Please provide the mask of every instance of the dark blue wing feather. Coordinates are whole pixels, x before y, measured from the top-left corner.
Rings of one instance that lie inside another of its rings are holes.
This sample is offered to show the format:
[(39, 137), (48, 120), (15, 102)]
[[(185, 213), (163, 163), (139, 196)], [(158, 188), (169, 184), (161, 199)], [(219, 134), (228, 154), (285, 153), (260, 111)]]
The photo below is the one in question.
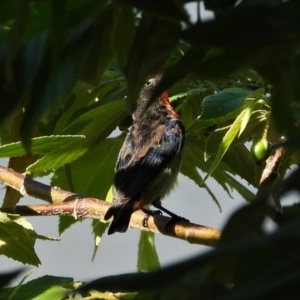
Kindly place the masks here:
[[(120, 152), (116, 166), (116, 171), (114, 179), (115, 188), (122, 191), (122, 194), (129, 198), (132, 197), (141, 191), (157, 174), (163, 170), (174, 157), (174, 156), (179, 154), (182, 149), (184, 140), (184, 128), (181, 121), (172, 119), (166, 125), (163, 134), (160, 133), (159, 142), (157, 146), (152, 146), (149, 140), (148, 146), (145, 150), (145, 141), (140, 142), (138, 138), (135, 138), (129, 134), (126, 139)], [(144, 147), (140, 147), (142, 143)]]

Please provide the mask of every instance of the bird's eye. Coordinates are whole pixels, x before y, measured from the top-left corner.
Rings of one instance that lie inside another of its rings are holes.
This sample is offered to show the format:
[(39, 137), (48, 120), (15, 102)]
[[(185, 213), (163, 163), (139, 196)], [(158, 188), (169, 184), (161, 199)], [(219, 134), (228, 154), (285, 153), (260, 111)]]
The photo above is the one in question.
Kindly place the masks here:
[(148, 80), (147, 81), (145, 84), (145, 86), (149, 86), (152, 82), (151, 80), (152, 79)]

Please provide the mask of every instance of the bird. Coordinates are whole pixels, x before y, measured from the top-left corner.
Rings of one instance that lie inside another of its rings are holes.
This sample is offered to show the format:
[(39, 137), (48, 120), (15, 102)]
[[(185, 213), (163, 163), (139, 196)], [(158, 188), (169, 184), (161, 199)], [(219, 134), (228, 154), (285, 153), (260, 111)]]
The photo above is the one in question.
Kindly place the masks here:
[(174, 110), (169, 101), (168, 93), (164, 92), (149, 105), (149, 101), (155, 88), (162, 78), (162, 74), (158, 74), (149, 78), (141, 89), (137, 101), (137, 109), (132, 113), (133, 123), (125, 139), (117, 159), (112, 187), (113, 195), (113, 200), (111, 205), (104, 217), (105, 221), (113, 217), (108, 233), (110, 235), (116, 232), (126, 232), (129, 226), (130, 220), (132, 213), (140, 209), (147, 213), (151, 213), (147, 208), (150, 204), (163, 211), (171, 216), (171, 222), (183, 219), (187, 220), (177, 215), (162, 207), (161, 201), (171, 190), (175, 185), (183, 157), (183, 152), (185, 137), (185, 128), (178, 115)]

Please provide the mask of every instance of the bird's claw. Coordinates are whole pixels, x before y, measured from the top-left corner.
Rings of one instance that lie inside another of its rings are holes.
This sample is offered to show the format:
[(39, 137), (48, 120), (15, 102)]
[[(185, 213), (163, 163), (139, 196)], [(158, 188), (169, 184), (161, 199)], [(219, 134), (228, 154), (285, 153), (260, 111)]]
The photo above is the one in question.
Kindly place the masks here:
[(178, 222), (182, 222), (180, 221), (186, 222), (190, 222), (190, 221), (183, 217), (179, 216), (172, 216), (170, 221), (166, 224), (165, 229), (167, 231), (169, 231), (171, 226)]
[(155, 215), (162, 215), (162, 212), (159, 210), (148, 210), (144, 209), (143, 212), (144, 210), (145, 215), (142, 221), (142, 223), (143, 227), (147, 228), (149, 227), (148, 224), (149, 217)]
[(146, 214), (143, 219), (142, 222), (143, 227), (148, 228), (149, 226), (148, 227), (148, 222), (150, 215), (151, 214)]
[(162, 212), (159, 210), (152, 210), (151, 213), (152, 211), (152, 215), (162, 215)]

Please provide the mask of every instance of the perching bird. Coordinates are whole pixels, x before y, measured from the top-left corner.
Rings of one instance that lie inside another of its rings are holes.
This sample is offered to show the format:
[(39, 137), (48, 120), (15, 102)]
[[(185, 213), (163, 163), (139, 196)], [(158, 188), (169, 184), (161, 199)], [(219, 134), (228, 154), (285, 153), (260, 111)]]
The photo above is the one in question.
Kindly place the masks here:
[(151, 204), (169, 214), (173, 218), (184, 219), (161, 207), (161, 199), (167, 195), (175, 184), (180, 167), (183, 155), (183, 150), (185, 129), (178, 115), (173, 109), (169, 101), (168, 94), (165, 92), (159, 97), (147, 109), (147, 105), (157, 84), (161, 80), (161, 75), (157, 75), (146, 82), (145, 86), (141, 89), (137, 103), (137, 108), (132, 116), (134, 122), (124, 142), (119, 154), (115, 169), (115, 173), (113, 183), (113, 201), (111, 206), (106, 213), (104, 219), (107, 220), (113, 216), (113, 220), (108, 231), (108, 235), (117, 232), (125, 232), (128, 228), (131, 216), (133, 212), (146, 206)]

